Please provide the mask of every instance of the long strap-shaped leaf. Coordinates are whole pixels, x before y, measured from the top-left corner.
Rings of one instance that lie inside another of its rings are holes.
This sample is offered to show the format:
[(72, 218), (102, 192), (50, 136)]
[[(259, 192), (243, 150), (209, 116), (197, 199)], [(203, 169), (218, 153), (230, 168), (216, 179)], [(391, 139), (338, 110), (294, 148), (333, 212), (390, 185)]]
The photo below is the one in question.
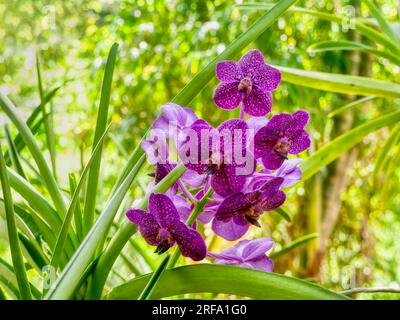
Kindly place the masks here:
[[(303, 280), (272, 273), (251, 269), (222, 265), (201, 264), (168, 269), (164, 272), (152, 294), (152, 298), (156, 299), (189, 293), (219, 293), (232, 294), (255, 299), (301, 299), (310, 300), (314, 299), (329, 300), (344, 300), (349, 298), (342, 295), (338, 294), (314, 284)], [(151, 275), (146, 275), (130, 281), (115, 288), (108, 294), (107, 299), (137, 299), (139, 295), (149, 280)]]
[[(234, 41), (227, 48), (192, 79), (178, 94), (172, 101), (178, 104), (187, 105), (213, 77), (215, 73), (215, 66), (219, 61), (232, 58), (240, 53), (240, 51), (246, 47), (270, 27), (296, 0), (283, 0), (278, 3), (268, 12), (260, 18), (245, 32)], [(99, 297), (107, 276), (111, 268), (123, 247), (136, 230), (131, 223), (124, 223), (113, 238), (110, 244), (100, 258), (95, 271), (102, 280), (98, 279), (92, 283), (97, 287), (91, 296), (93, 298)], [(135, 157), (144, 152), (139, 147), (132, 157)]]
[[(93, 144), (93, 152), (106, 129), (108, 116), (108, 112), (111, 93), (111, 89), (114, 67), (118, 48), (118, 44), (113, 44), (110, 50), (105, 69), (101, 92), (100, 102), (99, 107)], [(88, 232), (93, 224), (94, 218), (97, 189), (98, 184), (101, 160), (101, 154), (102, 148), (100, 144), (100, 151), (94, 158), (90, 169), (86, 191), (83, 220), (84, 234)]]
[(3, 153), (1, 149), (1, 143), (0, 146), (0, 177), (5, 206), (7, 227), (9, 241), (12, 260), (17, 279), (20, 294), (22, 299), (27, 299), (31, 300), (32, 296), (29, 283), (27, 276), (19, 241), (18, 236), (18, 232), (17, 230), (11, 190), (8, 179), (8, 175), (4, 158)]
[(65, 216), (66, 212), (66, 208), (63, 197), (59, 188), (58, 187), (54, 177), (41, 151), (36, 143), (33, 135), (26, 123), (19, 117), (16, 109), (12, 102), (5, 95), (0, 92), (0, 105), (11, 120), (17, 128), (20, 134), (26, 145), (29, 149), (47, 186), (50, 196), (51, 196), (58, 213), (63, 217)]
[(110, 127), (110, 124), (99, 140), (93, 151), (93, 152), (82, 173), (81, 177), (72, 197), (68, 210), (63, 222), (62, 227), (58, 236), (51, 260), (50, 264), (57, 270), (59, 262), (64, 246), (68, 234), (68, 230), (71, 223), (74, 212), (75, 212), (76, 206), (79, 200), (79, 195), (82, 187), (85, 181), (86, 176), (94, 160), (101, 150), (102, 145), (105, 137)]
[(391, 125), (400, 121), (400, 111), (396, 111), (382, 116), (376, 119), (367, 122), (357, 127), (342, 135), (325, 145), (299, 165), (303, 171), (303, 180), (309, 178), (319, 171), (320, 169), (333, 161), (346, 151), (361, 141), (368, 134), (382, 127)]
[(282, 80), (291, 83), (303, 86), (326, 91), (350, 94), (370, 95), (399, 98), (400, 96), (400, 85), (395, 83), (358, 76), (345, 75), (305, 70), (287, 67), (277, 66), (277, 67), (282, 73)]

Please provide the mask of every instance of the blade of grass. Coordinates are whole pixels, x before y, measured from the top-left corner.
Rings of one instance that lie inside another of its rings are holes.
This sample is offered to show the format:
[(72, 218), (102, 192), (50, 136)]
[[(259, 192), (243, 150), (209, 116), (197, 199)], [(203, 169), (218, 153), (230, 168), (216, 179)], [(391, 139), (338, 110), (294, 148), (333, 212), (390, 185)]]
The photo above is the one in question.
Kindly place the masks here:
[(4, 129), (8, 146), (10, 154), (11, 161), (15, 169), (19, 175), (25, 179), (26, 179), (26, 176), (21, 164), (19, 160), (19, 156), (13, 140), (12, 138), (7, 124), (4, 124)]
[(98, 155), (101, 150), (104, 139), (111, 125), (111, 123), (105, 130), (103, 134), (100, 138), (92, 153), (92, 154), (83, 171), (80, 179), (72, 197), (67, 213), (65, 217), (60, 231), (56, 243), (55, 248), (52, 255), (50, 264), (57, 270), (60, 258), (64, 248), (65, 241), (67, 237), (68, 232), (76, 207), (76, 205), (79, 200), (79, 195), (82, 187), (85, 181), (86, 176), (89, 171), (90, 170), (94, 160)]
[(358, 107), (362, 106), (368, 102), (376, 98), (376, 96), (369, 96), (358, 99), (341, 107), (334, 110), (328, 114), (328, 117), (332, 118), (333, 117), (343, 113), (343, 112), (354, 109)]
[(8, 179), (8, 175), (4, 158), (2, 148), (0, 143), (0, 177), (5, 206), (7, 227), (11, 254), (14, 268), (16, 272), (16, 275), (20, 294), (22, 299), (31, 300), (32, 296), (21, 251), (16, 224), (12, 197), (10, 185)]
[(160, 265), (156, 270), (151, 276), (148, 282), (141, 293), (138, 298), (138, 300), (148, 300), (154, 290), (155, 287), (162, 274), (165, 270), (167, 266), (167, 264), (170, 258), (170, 255), (167, 255), (164, 259)]
[[(110, 103), (111, 89), (114, 67), (118, 49), (118, 44), (114, 43), (110, 50), (107, 60), (104, 75), (101, 91), (100, 101), (93, 144), (92, 151), (98, 143), (106, 128), (107, 124), (109, 104)], [(85, 234), (89, 231), (93, 224), (94, 219), (96, 199), (98, 184), (101, 161), (101, 152), (93, 159), (93, 164), (90, 169), (86, 191), (83, 220), (83, 229)]]
[[(81, 207), (79, 201), (77, 201), (76, 208), (74, 212), (74, 225), (75, 223), (77, 237), (79, 243), (83, 238), (83, 229), (82, 214)], [(75, 175), (71, 173), (69, 176), (70, 191), (71, 197), (71, 199), (77, 187), (77, 183), (76, 180)]]
[(315, 233), (313, 233), (301, 237), (297, 239), (291, 243), (287, 246), (276, 252), (271, 253), (269, 256), (271, 259), (275, 259), (283, 255), (292, 251), (300, 246), (305, 244), (311, 240), (315, 239), (319, 236)]
[(51, 107), (50, 109), (49, 116), (47, 116), (46, 106), (45, 99), (45, 94), (43, 86), (42, 79), (39, 54), (36, 54), (36, 65), (37, 77), (38, 87), (40, 99), (40, 104), (42, 116), (44, 120), (44, 126), (46, 138), (47, 146), (49, 151), (53, 172), (55, 180), (57, 176), (56, 171), (56, 156), (55, 139), (55, 135), (52, 129), (53, 129), (51, 111)]
[(26, 145), (29, 149), (46, 184), (47, 188), (59, 215), (62, 217), (64, 217), (66, 213), (66, 208), (63, 197), (59, 189), (50, 169), (49, 168), (43, 155), (35, 141), (34, 137), (28, 126), (21, 119), (18, 115), (15, 107), (11, 101), (4, 94), (0, 93), (0, 104), (3, 109), (7, 115), (17, 128)]

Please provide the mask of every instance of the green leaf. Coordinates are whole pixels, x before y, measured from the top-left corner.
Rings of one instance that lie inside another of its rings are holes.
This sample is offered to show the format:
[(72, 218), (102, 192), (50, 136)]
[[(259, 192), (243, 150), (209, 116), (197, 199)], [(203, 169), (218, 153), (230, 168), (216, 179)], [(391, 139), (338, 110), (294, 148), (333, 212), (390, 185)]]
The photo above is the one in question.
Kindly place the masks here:
[[(76, 232), (78, 241), (79, 243), (83, 238), (83, 232), (82, 217), (83, 217), (80, 204), (77, 200), (76, 208), (74, 212), (74, 223), (76, 228)], [(77, 184), (75, 176), (72, 172), (69, 176), (70, 193), (72, 197), (76, 189)]]
[(315, 43), (308, 47), (307, 51), (310, 53), (316, 53), (329, 51), (342, 50), (361, 51), (366, 52), (372, 54), (376, 56), (385, 58), (394, 63), (400, 65), (400, 59), (398, 56), (394, 55), (389, 52), (378, 50), (370, 46), (357, 42), (345, 40), (329, 40), (327, 41), (323, 41)]
[(287, 246), (276, 252), (270, 254), (269, 256), (271, 259), (275, 259), (287, 253), (288, 253), (302, 245), (318, 237), (319, 236), (315, 233), (313, 233), (301, 237), (297, 239), (291, 243)]
[(12, 102), (4, 95), (0, 92), (0, 104), (3, 109), (7, 115), (17, 128), (26, 145), (29, 149), (32, 155), (45, 182), (50, 195), (51, 196), (58, 213), (62, 217), (64, 217), (66, 213), (66, 208), (62, 194), (58, 187), (54, 177), (51, 171), (48, 166), (44, 157), (36, 142), (32, 133), (26, 123), (19, 117), (16, 109)]
[[(107, 60), (102, 84), (99, 108), (96, 124), (95, 134), (94, 136), (92, 153), (106, 129), (108, 116), (109, 102), (110, 104), (111, 89), (114, 67), (118, 49), (118, 44), (114, 43), (110, 50)], [(83, 222), (84, 234), (87, 233), (93, 224), (94, 218), (97, 191), (99, 176), (101, 161), (101, 155), (102, 147), (100, 147), (100, 153), (94, 158), (93, 163), (90, 169), (86, 191), (84, 211)]]
[[(386, 140), (377, 158), (376, 159), (374, 169), (372, 176), (372, 182), (375, 182), (376, 187), (377, 186), (379, 185), (377, 179), (381, 171), (385, 171), (383, 169), (389, 158), (390, 151), (397, 143), (400, 139), (400, 124), (397, 124), (392, 130), (389, 136)], [(387, 172), (385, 172), (386, 176)]]
[(346, 111), (348, 111), (356, 108), (362, 106), (368, 102), (376, 98), (376, 96), (366, 96), (368, 97), (364, 97), (351, 102), (345, 105), (334, 110), (328, 114), (328, 117), (333, 117)]
[(274, 211), (284, 218), (286, 221), (291, 222), (291, 220), (290, 216), (285, 208), (281, 207), (278, 208), (274, 210)]
[(47, 145), (49, 152), (52, 165), (53, 174), (56, 179), (56, 155), (55, 138), (55, 134), (53, 130), (52, 118), (52, 108), (50, 108), (49, 117), (46, 109), (45, 94), (43, 86), (40, 65), (40, 61), (38, 53), (36, 56), (36, 66), (38, 86), (40, 99), (40, 105), (42, 116), (44, 122), (44, 126), (46, 138)]
[[(152, 298), (157, 299), (188, 293), (221, 293), (230, 294), (257, 299), (299, 299), (310, 300), (314, 299), (329, 300), (344, 300), (348, 298), (306, 281), (273, 273), (251, 269), (231, 266), (221, 265), (201, 264), (197, 265), (185, 266), (166, 270), (163, 275), (153, 293)], [(113, 289), (108, 295), (106, 299), (137, 299), (140, 293), (152, 275), (146, 275), (134, 279)]]
[(384, 16), (382, 14), (373, 2), (374, 1), (368, 0), (363, 0), (366, 4), (368, 6), (369, 10), (372, 15), (377, 21), (382, 30), (386, 35), (389, 39), (392, 39), (394, 44), (396, 44), (400, 49), (400, 37), (391, 27)]
[(106, 135), (110, 127), (110, 124), (106, 129), (103, 134), (98, 141), (98, 142), (94, 149), (92, 154), (83, 171), (81, 177), (72, 197), (71, 201), (69, 206), (60, 231), (58, 236), (51, 260), (50, 264), (57, 270), (60, 258), (64, 248), (65, 241), (67, 237), (69, 228), (78, 202), (81, 189), (85, 181), (86, 176), (89, 171), (90, 170), (94, 160), (98, 155), (102, 148), (103, 142)]
[(314, 71), (310, 71), (286, 67), (276, 66), (282, 73), (282, 80), (291, 83), (303, 86), (326, 91), (350, 94), (370, 95), (400, 98), (400, 85), (395, 83), (364, 77), (320, 72)]
[(237, 55), (252, 42), (256, 39), (276, 21), (296, 0), (282, 0), (272, 7), (270, 11), (266, 13), (255, 22), (247, 31), (243, 33), (233, 42), (218, 56), (212, 61), (187, 84), (178, 94), (173, 100), (173, 102), (183, 105), (187, 105), (215, 75), (215, 67), (218, 62), (224, 60), (229, 60)]
[(85, 270), (89, 265), (94, 255), (99, 242), (106, 236), (115, 215), (121, 203), (134, 179), (139, 171), (145, 160), (143, 155), (138, 162), (126, 178), (114, 195), (106, 205), (96, 222), (64, 269), (57, 281), (53, 289), (49, 290), (44, 299), (68, 299), (75, 290)]
[(346, 151), (354, 146), (362, 140), (367, 135), (372, 132), (385, 126), (391, 125), (400, 121), (400, 111), (396, 111), (387, 114), (373, 120), (371, 120), (355, 128), (340, 136), (324, 146), (300, 164), (300, 168), (303, 170), (303, 181), (309, 178), (319, 171), (320, 169), (333, 161)]
[(11, 161), (15, 169), (19, 175), (26, 179), (26, 176), (23, 169), (19, 159), (19, 155), (12, 138), (7, 124), (5, 124), (4, 129), (6, 136), (8, 146), (10, 153)]
[(32, 300), (32, 296), (29, 283), (27, 276), (19, 241), (14, 209), (11, 190), (8, 178), (8, 175), (4, 158), (0, 143), (0, 177), (5, 208), (8, 234), (10, 248), (13, 265), (15, 270), (20, 294), (22, 299)]

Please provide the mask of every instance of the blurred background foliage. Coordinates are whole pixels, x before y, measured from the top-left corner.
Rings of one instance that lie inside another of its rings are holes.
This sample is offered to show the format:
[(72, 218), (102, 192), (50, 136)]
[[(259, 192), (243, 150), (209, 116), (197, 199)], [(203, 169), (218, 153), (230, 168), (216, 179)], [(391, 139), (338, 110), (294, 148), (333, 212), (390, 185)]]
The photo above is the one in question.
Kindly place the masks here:
[[(114, 126), (103, 157), (106, 165), (102, 168), (98, 202), (105, 201), (122, 164), (156, 116), (162, 104), (171, 100), (189, 80), (264, 12), (245, 8), (241, 1), (173, 0), (162, 1), (154, 0), (104, 0), (44, 1), (11, 0), (0, 2), (0, 88), (10, 96), (26, 117), (40, 101), (37, 88), (36, 55), (40, 57), (45, 92), (62, 85), (52, 102), (57, 143), (57, 163), (59, 179), (67, 188), (69, 171), (79, 172), (89, 156), (98, 107), (102, 73), (109, 48), (116, 41), (120, 46), (113, 82), (110, 113)], [(400, 282), (400, 195), (399, 145), (394, 145), (388, 152), (383, 170), (372, 180), (375, 162), (389, 134), (389, 127), (368, 136), (358, 145), (311, 179), (289, 190), (286, 207), (292, 219), (290, 223), (274, 214), (264, 217), (264, 228), (250, 231), (248, 237), (263, 235), (273, 237), (277, 250), (304, 234), (319, 232), (318, 239), (275, 261), (275, 271), (314, 280), (329, 288), (340, 291), (352, 286), (363, 287), (398, 287)], [(400, 83), (400, 68), (385, 59), (358, 52), (334, 51), (311, 53), (306, 49), (314, 43), (326, 40), (351, 40), (368, 42), (352, 30), (344, 30), (340, 24), (322, 20), (311, 15), (287, 12), (252, 45), (264, 53), (267, 63), (301, 69), (366, 76)], [(360, 97), (325, 92), (285, 83), (275, 91), (273, 112), (290, 112), (301, 107), (311, 113), (310, 131), (313, 139), (313, 151), (358, 124), (400, 107), (399, 99), (376, 98), (353, 110), (334, 117), (327, 117), (330, 112)], [(365, 5), (357, 1), (336, 0), (332, 1), (309, 0), (296, 2), (297, 6), (342, 16), (344, 6), (352, 5), (356, 11), (356, 17), (377, 28)], [(214, 106), (211, 97), (217, 82), (215, 78), (190, 105), (199, 115), (215, 125), (236, 114), (238, 110), (228, 113)], [(394, 0), (376, 2), (387, 20), (399, 31), (399, 2)], [(149, 178), (144, 175), (132, 189), (132, 199), (142, 195)], [(114, 284), (131, 277), (130, 271), (121, 263), (120, 271), (110, 279)], [(228, 244), (210, 236), (208, 240), (212, 251), (218, 252)], [(146, 264), (133, 252), (128, 251), (122, 259), (132, 261), (140, 267)], [(363, 294), (360, 298), (399, 298), (394, 294)], [(0, 255), (8, 260), (7, 242), (0, 242)], [(135, 244), (150, 255), (152, 251), (139, 239)], [(45, 133), (40, 131), (36, 137), (45, 144)], [(26, 149), (21, 155), (30, 158)], [(2, 114), (1, 123), (8, 122)]]

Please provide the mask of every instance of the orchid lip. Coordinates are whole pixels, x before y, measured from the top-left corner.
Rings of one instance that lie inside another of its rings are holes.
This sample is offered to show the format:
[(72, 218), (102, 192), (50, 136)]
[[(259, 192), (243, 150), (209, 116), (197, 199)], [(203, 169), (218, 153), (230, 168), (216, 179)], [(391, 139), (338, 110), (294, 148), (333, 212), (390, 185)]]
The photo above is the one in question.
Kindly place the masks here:
[(252, 83), (250, 79), (248, 78), (243, 78), (240, 82), (238, 86), (238, 90), (242, 92), (250, 93), (252, 90)]
[(159, 244), (154, 252), (154, 253), (161, 254), (165, 253), (171, 246), (171, 245), (168, 240), (165, 240), (163, 241)]
[(286, 160), (288, 160), (288, 157), (286, 153), (275, 150), (274, 150), (277, 155), (282, 158)]
[(248, 215), (245, 215), (245, 219), (248, 220), (246, 221), (253, 225), (257, 227), (260, 227), (261, 229), (261, 225), (257, 219)]

